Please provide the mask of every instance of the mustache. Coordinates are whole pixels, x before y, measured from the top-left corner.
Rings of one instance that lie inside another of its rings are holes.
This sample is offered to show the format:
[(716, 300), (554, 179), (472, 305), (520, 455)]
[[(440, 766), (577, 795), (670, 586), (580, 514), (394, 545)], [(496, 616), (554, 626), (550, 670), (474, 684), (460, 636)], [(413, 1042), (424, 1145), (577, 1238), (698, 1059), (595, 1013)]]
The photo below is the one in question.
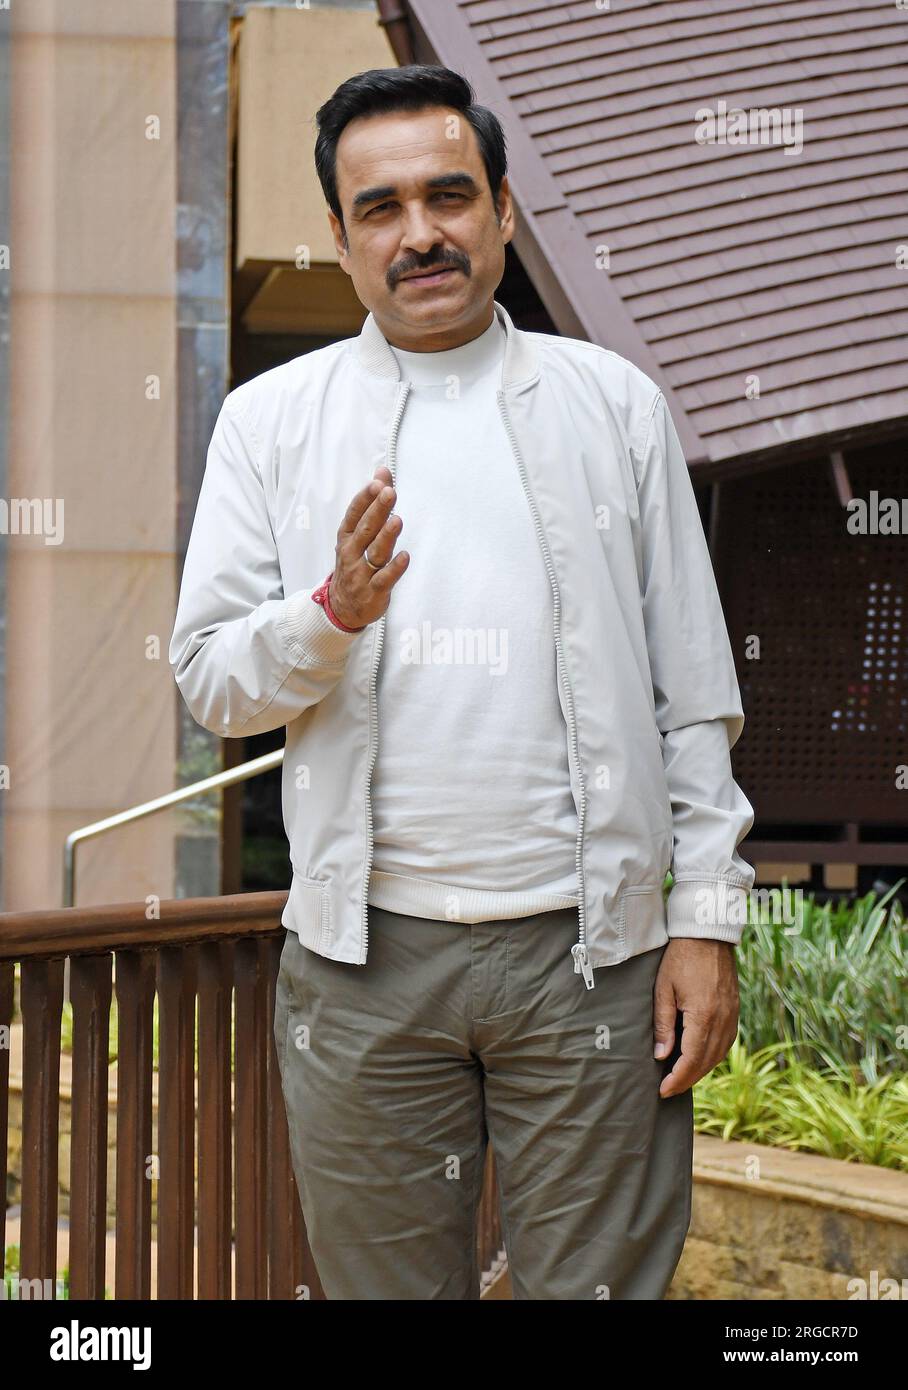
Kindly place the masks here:
[(416, 273), (449, 268), (461, 270), (468, 277), (471, 272), (469, 257), (457, 252), (441, 253), (414, 261), (405, 262), (391, 268), (387, 276), (389, 285), (392, 289), (402, 277)]

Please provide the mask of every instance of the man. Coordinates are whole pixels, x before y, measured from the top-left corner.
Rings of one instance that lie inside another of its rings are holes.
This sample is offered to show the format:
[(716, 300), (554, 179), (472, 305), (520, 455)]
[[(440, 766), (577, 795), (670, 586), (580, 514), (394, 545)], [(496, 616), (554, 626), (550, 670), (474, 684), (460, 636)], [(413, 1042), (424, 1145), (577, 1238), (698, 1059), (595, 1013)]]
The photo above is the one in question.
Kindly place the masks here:
[(494, 296), (514, 227), (501, 126), (460, 76), (439, 66), (363, 72), (343, 84), (319, 111), (316, 159), (340, 263), (369, 312), (361, 334), (268, 371), (229, 393), (214, 431), (186, 562), (170, 657), (181, 691), (198, 722), (227, 738), (287, 726), (282, 793), (292, 869), (275, 1025), (297, 1182), (314, 1257), (328, 1298), (476, 1299), (479, 1292), (474, 1223), (488, 1138), (495, 1149), (505, 1241), (516, 1299), (662, 1299), (677, 1265), (691, 1215), (692, 1084), (723, 1059), (737, 1031), (736, 953), (753, 872), (736, 853), (754, 813), (731, 775), (729, 752), (744, 725), (735, 671), (699, 515), (678, 438), (659, 388), (628, 361), (591, 343), (518, 331)]

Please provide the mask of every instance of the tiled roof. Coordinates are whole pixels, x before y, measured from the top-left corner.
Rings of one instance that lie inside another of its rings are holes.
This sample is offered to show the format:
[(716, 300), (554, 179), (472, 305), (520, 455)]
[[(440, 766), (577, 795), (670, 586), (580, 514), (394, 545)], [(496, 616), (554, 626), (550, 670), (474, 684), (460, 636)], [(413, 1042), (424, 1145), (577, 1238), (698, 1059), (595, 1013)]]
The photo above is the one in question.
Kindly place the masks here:
[[(897, 267), (897, 247), (908, 247), (908, 13), (890, 0), (685, 0), (560, 3), (540, 0), (407, 0), (417, 61), (441, 61), (464, 73), (506, 126), (512, 185), (524, 235), (514, 243), (562, 332), (579, 333), (629, 356), (664, 385), (691, 463), (714, 464), (825, 436), (829, 441), (908, 417), (908, 267)], [(803, 152), (786, 154), (784, 144), (698, 142), (696, 112), (777, 107), (788, 112), (787, 138), (795, 141), (802, 120)], [(608, 247), (608, 271), (596, 264), (600, 247)]]

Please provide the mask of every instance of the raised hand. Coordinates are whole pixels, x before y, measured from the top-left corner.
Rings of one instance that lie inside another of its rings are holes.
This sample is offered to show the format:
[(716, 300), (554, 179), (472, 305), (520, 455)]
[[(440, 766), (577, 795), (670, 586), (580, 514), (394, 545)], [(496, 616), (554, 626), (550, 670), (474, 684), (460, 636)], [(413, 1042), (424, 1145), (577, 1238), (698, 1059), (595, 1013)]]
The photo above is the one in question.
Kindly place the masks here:
[(352, 498), (338, 531), (335, 566), (328, 593), (332, 610), (340, 621), (350, 628), (363, 627), (379, 619), (389, 606), (391, 591), (408, 567), (410, 557), (407, 551), (392, 553), (403, 523), (392, 511), (397, 496), (390, 471), (385, 465), (379, 465), (372, 481)]

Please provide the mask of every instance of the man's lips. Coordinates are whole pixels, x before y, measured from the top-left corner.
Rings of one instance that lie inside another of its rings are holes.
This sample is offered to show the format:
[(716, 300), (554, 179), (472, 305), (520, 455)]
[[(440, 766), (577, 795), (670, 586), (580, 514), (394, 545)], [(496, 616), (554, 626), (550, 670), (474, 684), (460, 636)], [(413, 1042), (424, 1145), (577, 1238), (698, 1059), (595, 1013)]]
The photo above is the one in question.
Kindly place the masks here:
[(456, 271), (457, 267), (439, 267), (421, 272), (416, 272), (406, 276), (401, 277), (401, 280), (420, 280), (436, 278)]

